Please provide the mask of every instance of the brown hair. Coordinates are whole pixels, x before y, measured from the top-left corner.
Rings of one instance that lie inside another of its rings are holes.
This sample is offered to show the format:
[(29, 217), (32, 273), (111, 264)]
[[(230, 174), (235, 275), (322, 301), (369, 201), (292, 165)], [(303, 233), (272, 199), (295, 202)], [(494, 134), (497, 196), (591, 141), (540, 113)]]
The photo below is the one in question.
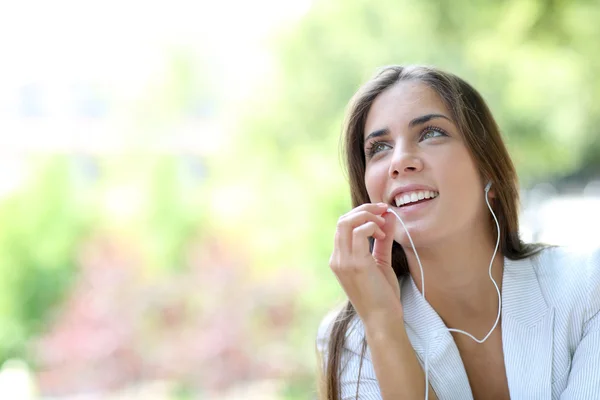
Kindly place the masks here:
[[(453, 120), (464, 137), (466, 145), (479, 169), (482, 178), (493, 182), (495, 196), (492, 207), (500, 225), (500, 249), (503, 255), (512, 260), (529, 257), (540, 250), (542, 246), (522, 243), (519, 236), (518, 213), (519, 196), (516, 172), (503, 141), (498, 127), (488, 107), (480, 94), (469, 84), (457, 76), (431, 67), (421, 66), (388, 66), (383, 68), (359, 89), (349, 103), (343, 134), (343, 151), (348, 172), (353, 208), (370, 201), (364, 181), (365, 167), (364, 140), (364, 129), (369, 110), (377, 96), (398, 82), (411, 80), (421, 82), (435, 90), (451, 114)], [(357, 314), (349, 300), (333, 323), (325, 354), (326, 362), (319, 365), (323, 370), (324, 374), (320, 383), (322, 400), (340, 400), (341, 356), (350, 322)], [(408, 274), (408, 265), (404, 250), (396, 241), (392, 248), (392, 264), (395, 274), (400, 277)], [(363, 336), (362, 356), (357, 379), (356, 399), (360, 382), (360, 372), (366, 347), (366, 342)]]

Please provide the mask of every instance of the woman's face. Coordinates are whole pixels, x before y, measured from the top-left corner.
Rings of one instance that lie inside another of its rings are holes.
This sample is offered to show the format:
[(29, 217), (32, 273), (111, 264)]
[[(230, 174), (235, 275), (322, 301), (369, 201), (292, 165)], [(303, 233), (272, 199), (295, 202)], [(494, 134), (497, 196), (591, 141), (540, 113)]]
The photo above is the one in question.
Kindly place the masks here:
[[(371, 202), (384, 202), (390, 204), (403, 220), (417, 246), (430, 246), (473, 229), (476, 235), (487, 220), (484, 214), (486, 210), (483, 185), (476, 166), (450, 113), (434, 90), (421, 82), (406, 81), (397, 83), (379, 95), (370, 108), (365, 126), (364, 141), (366, 162), (365, 183)], [(402, 225), (398, 222), (396, 226), (395, 240), (404, 246), (410, 245)]]

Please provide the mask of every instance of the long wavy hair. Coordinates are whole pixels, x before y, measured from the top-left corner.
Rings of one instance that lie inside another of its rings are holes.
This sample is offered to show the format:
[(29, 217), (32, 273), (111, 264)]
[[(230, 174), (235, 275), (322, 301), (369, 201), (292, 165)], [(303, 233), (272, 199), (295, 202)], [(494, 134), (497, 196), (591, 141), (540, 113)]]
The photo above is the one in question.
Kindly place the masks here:
[[(425, 84), (437, 93), (449, 111), (483, 179), (492, 181), (495, 194), (492, 207), (500, 225), (500, 248), (503, 256), (513, 260), (525, 258), (537, 253), (543, 246), (535, 244), (526, 244), (520, 240), (518, 217), (519, 195), (516, 171), (501, 136), (499, 128), (482, 96), (469, 83), (454, 75), (432, 67), (411, 65), (407, 66), (385, 66), (360, 88), (350, 101), (344, 125), (342, 147), (349, 180), (353, 208), (370, 201), (364, 181), (365, 170), (364, 131), (368, 113), (377, 96), (400, 81), (415, 81)], [(324, 360), (320, 360), (320, 400), (340, 400), (341, 355), (350, 323), (357, 314), (349, 300), (338, 314), (331, 328)], [(392, 250), (392, 268), (399, 278), (409, 273), (407, 259), (403, 248), (395, 241)], [(367, 344), (363, 336), (361, 360), (358, 372), (356, 395), (357, 400), (361, 369)]]

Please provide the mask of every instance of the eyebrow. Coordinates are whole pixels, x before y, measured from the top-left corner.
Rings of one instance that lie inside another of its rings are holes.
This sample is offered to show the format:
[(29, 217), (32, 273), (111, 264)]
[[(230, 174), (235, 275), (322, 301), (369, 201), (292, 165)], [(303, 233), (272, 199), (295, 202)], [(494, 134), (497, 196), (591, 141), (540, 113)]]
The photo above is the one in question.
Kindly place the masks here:
[(442, 118), (451, 121), (450, 118), (446, 117), (445, 115), (439, 114), (427, 114), (416, 118), (411, 121), (408, 126), (411, 128), (417, 125), (423, 124), (431, 120), (431, 119)]
[[(409, 128), (426, 123), (432, 119), (441, 118), (451, 121), (451, 119), (444, 115), (440, 114), (428, 114), (415, 118), (409, 122), (408, 126)], [(389, 133), (389, 128), (384, 128), (372, 132), (364, 139), (366, 143), (369, 139), (384, 136)]]

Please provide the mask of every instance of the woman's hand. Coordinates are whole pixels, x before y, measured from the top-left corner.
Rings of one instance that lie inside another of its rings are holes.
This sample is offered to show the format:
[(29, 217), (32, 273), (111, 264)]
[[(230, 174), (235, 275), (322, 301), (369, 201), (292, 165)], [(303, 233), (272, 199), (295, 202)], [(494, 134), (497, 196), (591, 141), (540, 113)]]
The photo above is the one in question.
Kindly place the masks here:
[[(396, 215), (386, 212), (388, 206), (384, 204), (363, 204), (340, 218), (337, 225), (334, 250), (330, 259), (330, 266), (365, 326), (365, 335), (371, 351), (372, 362), (383, 399), (423, 399), (425, 395), (425, 376), (407, 335), (404, 325), (399, 283), (391, 265), (391, 253), (396, 221)], [(375, 239), (373, 253), (370, 253), (368, 239), (371, 235)], [(430, 399), (437, 399), (430, 385)]]
[[(376, 204), (368, 203), (357, 207), (340, 218), (337, 225), (334, 248), (329, 264), (352, 304), (366, 326), (372, 318), (393, 316), (402, 317), (402, 310), (400, 299), (400, 290), (398, 280), (392, 268), (391, 255), (396, 219), (392, 213), (386, 213), (388, 205), (383, 203)], [(375, 239), (373, 253), (370, 252), (368, 238), (372, 236)]]

